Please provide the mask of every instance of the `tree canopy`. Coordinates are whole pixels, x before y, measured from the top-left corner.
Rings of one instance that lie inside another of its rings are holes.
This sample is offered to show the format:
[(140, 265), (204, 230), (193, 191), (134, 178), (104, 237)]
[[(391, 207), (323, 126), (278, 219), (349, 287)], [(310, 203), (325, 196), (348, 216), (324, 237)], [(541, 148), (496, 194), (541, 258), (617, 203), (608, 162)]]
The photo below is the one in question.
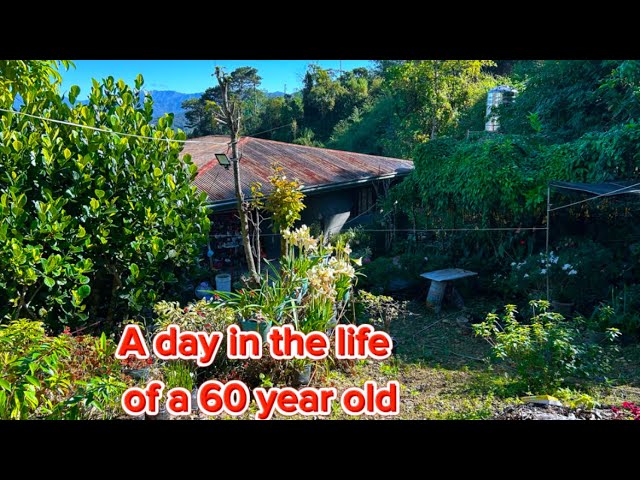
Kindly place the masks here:
[[(139, 75), (133, 88), (111, 77), (94, 82), (87, 103), (77, 102), (80, 88), (72, 86), (66, 99), (59, 92), (59, 74), (56, 63), (39, 61), (19, 62), (0, 62), (0, 107), (11, 109), (18, 94), (22, 97), (21, 113), (77, 123), (91, 128), (83, 128), (33, 119), (29, 116), (0, 112), (0, 309), (0, 316), (40, 318), (52, 325), (103, 319), (120, 320), (148, 306), (193, 263), (209, 229), (203, 198), (191, 184), (197, 170), (188, 157), (180, 159), (181, 144), (174, 140), (185, 139), (185, 133), (171, 129), (172, 115), (166, 115), (152, 126), (152, 99), (142, 93), (143, 79)], [(131, 137), (124, 134), (170, 139), (161, 141)]]

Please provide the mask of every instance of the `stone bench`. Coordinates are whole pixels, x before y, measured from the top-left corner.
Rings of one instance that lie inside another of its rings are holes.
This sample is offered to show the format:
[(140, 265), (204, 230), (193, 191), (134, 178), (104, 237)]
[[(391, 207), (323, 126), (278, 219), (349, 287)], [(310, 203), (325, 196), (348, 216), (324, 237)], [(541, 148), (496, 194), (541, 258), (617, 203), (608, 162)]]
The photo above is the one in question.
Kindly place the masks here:
[[(477, 275), (478, 273), (457, 268), (450, 268), (423, 273), (419, 276), (431, 280), (430, 288), (427, 297), (427, 302), (432, 305), (437, 314), (440, 312), (447, 287), (450, 282), (459, 279)], [(455, 303), (458, 307), (463, 308), (464, 304), (463, 300), (459, 293), (452, 286), (452, 295)]]

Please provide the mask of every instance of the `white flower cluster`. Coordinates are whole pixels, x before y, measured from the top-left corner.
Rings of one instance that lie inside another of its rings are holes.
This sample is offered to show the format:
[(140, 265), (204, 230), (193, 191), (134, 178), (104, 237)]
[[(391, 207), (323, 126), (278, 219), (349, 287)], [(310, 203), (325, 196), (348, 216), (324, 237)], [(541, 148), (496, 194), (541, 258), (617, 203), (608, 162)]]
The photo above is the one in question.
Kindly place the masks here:
[(335, 257), (331, 257), (327, 264), (320, 264), (316, 265), (307, 271), (307, 276), (311, 289), (311, 293), (315, 298), (323, 297), (329, 299), (334, 300), (337, 294), (336, 288), (336, 283), (345, 277), (350, 279), (355, 277), (355, 269), (351, 266), (349, 262)]
[[(546, 275), (554, 265), (558, 265), (560, 258), (554, 251), (550, 251), (548, 256), (543, 252), (538, 253), (540, 258), (536, 261), (534, 259), (534, 265), (538, 262), (540, 266), (539, 275)], [(568, 275), (575, 275), (578, 273), (574, 266), (566, 262), (562, 267), (562, 270)], [(520, 270), (527, 266), (528, 263), (526, 259), (525, 261), (517, 263), (518, 262), (511, 262), (511, 267), (516, 270)], [(524, 273), (523, 278), (529, 278), (529, 273)], [(531, 274), (535, 276), (536, 272), (534, 270)]]
[(303, 225), (295, 230), (291, 231), (287, 228), (281, 232), (283, 237), (287, 242), (296, 246), (308, 252), (315, 252), (318, 248), (318, 240), (311, 236), (309, 229), (306, 225)]
[(546, 256), (542, 251), (539, 255), (543, 258), (540, 259), (540, 264), (544, 267), (548, 268), (552, 266), (552, 264), (557, 264), (559, 260), (559, 256), (555, 255), (553, 251), (552, 251), (548, 253), (550, 254), (549, 255), (547, 259)]
[(311, 294), (316, 297), (324, 297), (332, 300), (337, 294), (335, 287), (335, 272), (333, 268), (327, 265), (318, 264), (314, 266), (307, 272), (307, 276), (311, 290)]
[(355, 277), (355, 269), (346, 261), (335, 257), (331, 257), (328, 264), (333, 270), (336, 275), (345, 275), (350, 278)]

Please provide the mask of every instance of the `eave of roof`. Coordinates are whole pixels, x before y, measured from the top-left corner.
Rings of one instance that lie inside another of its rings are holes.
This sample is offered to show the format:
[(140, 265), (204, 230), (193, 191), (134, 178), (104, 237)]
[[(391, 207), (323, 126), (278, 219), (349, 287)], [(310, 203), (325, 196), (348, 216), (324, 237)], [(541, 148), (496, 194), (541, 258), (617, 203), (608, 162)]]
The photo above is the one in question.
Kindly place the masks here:
[[(326, 184), (310, 187), (305, 187), (300, 190), (307, 195), (312, 195), (340, 190), (377, 181), (403, 177), (409, 174), (410, 171), (409, 171), (379, 176), (375, 176), (356, 180), (337, 183)], [(224, 210), (236, 205), (237, 200), (235, 198), (226, 200), (214, 201), (209, 200), (206, 202), (209, 209), (217, 209)], [(250, 201), (250, 196), (245, 198)]]
[(640, 190), (639, 181), (635, 180), (619, 180), (600, 183), (582, 183), (576, 182), (550, 181), (549, 186), (558, 190), (562, 190), (566, 193), (573, 192), (577, 192), (586, 193), (599, 196), (611, 196), (627, 194), (640, 194)]

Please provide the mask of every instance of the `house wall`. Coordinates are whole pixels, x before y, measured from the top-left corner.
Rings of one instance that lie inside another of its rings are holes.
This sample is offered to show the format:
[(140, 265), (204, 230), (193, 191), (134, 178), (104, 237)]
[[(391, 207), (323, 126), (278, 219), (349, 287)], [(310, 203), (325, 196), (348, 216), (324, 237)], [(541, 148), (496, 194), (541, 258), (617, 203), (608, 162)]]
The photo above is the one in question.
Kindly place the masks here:
[[(376, 199), (375, 191), (371, 185), (360, 185), (324, 193), (306, 195), (304, 201), (306, 207), (301, 213), (301, 219), (297, 225), (305, 224), (309, 226), (315, 224), (321, 228), (325, 235), (337, 233), (344, 229), (363, 224), (371, 223), (374, 217), (374, 207)], [(268, 259), (277, 259), (280, 254), (280, 235), (273, 235), (272, 223), (266, 220), (262, 225), (263, 240), (262, 245)]]

